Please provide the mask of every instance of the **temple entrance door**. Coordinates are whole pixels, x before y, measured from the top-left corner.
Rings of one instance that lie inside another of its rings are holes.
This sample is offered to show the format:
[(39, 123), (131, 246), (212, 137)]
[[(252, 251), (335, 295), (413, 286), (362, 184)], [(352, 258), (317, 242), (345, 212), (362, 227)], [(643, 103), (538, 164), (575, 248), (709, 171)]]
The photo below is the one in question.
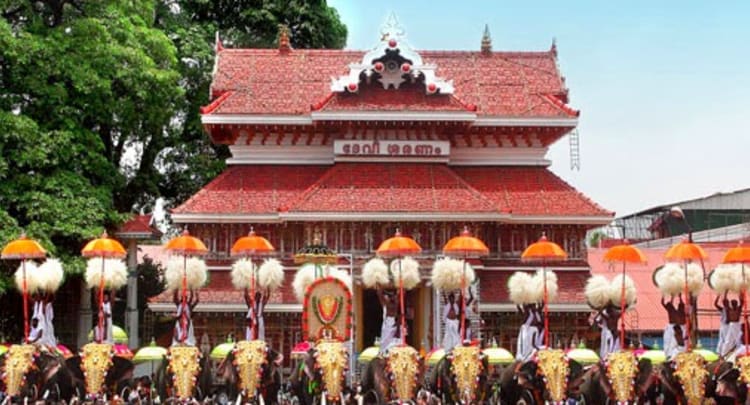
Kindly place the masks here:
[[(356, 288), (358, 293), (356, 297), (358, 309), (356, 323), (357, 351), (361, 351), (373, 345), (376, 338), (380, 336), (383, 317), (383, 312), (375, 290)], [(405, 303), (407, 335), (406, 342), (419, 350), (425, 339), (425, 333), (430, 329), (428, 324), (431, 319), (429, 307), (429, 301), (425, 297), (430, 297), (429, 288), (417, 288), (405, 293)]]

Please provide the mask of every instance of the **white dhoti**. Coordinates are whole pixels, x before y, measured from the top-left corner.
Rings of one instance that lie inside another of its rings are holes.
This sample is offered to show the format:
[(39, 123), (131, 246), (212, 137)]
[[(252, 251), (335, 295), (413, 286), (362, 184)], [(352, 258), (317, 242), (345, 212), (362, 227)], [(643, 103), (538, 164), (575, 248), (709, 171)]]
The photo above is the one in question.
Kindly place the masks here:
[(443, 349), (447, 352), (453, 349), (453, 348), (461, 343), (459, 332), (459, 319), (445, 319), (445, 330), (442, 342)]
[(45, 323), (42, 338), (43, 344), (53, 348), (57, 346), (57, 341), (56, 339), (53, 321), (54, 317), (54, 312), (52, 307), (52, 303), (46, 303), (44, 307), (44, 313)]
[(601, 333), (600, 354), (600, 359), (606, 359), (610, 353), (614, 352), (618, 349), (619, 343), (619, 338), (615, 337), (610, 329), (604, 326)]
[(724, 331), (723, 337), (720, 332), (720, 340), (717, 349), (717, 354), (723, 357), (729, 354), (737, 348), (742, 346), (742, 327), (740, 322), (729, 322), (731, 323), (721, 325), (721, 327)]
[(385, 316), (381, 328), (380, 345), (379, 354), (384, 354), (392, 347), (398, 344), (397, 333), (397, 327), (395, 318), (390, 316)]
[[(664, 331), (663, 338), (664, 351), (668, 360), (672, 358), (679, 353), (685, 350), (684, 344), (683, 346), (678, 345), (678, 342), (675, 336), (674, 328), (675, 324), (668, 324)], [(685, 331), (684, 326), (681, 325), (680, 328), (681, 332), (684, 336)]]
[[(174, 333), (172, 345), (182, 344), (191, 346), (195, 346), (196, 342), (193, 327), (191, 316), (191, 311), (186, 304), (183, 308), (182, 304), (178, 309), (177, 314), (177, 319), (175, 323), (175, 333)], [(183, 329), (182, 321), (182, 311), (185, 311), (185, 316), (186, 330)]]
[(516, 360), (524, 362), (530, 359), (535, 350), (535, 339), (539, 334), (537, 328), (525, 323), (520, 328), (517, 340)]

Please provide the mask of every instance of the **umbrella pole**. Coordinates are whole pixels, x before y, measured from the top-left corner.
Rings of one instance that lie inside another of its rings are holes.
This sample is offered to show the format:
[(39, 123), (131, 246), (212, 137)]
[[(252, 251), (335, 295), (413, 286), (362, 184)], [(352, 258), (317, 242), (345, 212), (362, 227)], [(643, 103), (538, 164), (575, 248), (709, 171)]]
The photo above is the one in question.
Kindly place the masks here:
[(29, 330), (28, 309), (28, 296), (26, 274), (26, 259), (22, 259), (22, 271), (23, 275), (22, 292), (23, 303), (24, 325), (24, 343), (28, 343)]
[(687, 339), (685, 340), (686, 346), (686, 351), (690, 352), (691, 348), (691, 309), (691, 299), (688, 288), (688, 267), (689, 261), (686, 260), (684, 264), (684, 275), (685, 279), (684, 290), (685, 301), (686, 321), (686, 331)]
[(542, 264), (543, 278), (543, 301), (544, 323), (544, 341), (543, 341), (545, 348), (549, 348), (549, 317), (548, 298), (548, 294), (546, 274), (546, 268), (544, 260)]
[(399, 288), (401, 320), (401, 329), (400, 333), (401, 337), (402, 345), (406, 345), (405, 330), (406, 332), (405, 315), (405, 306), (403, 282), (402, 271), (402, 261), (399, 256), (398, 260), (399, 266)]
[(103, 304), (104, 292), (105, 264), (105, 259), (102, 255), (102, 263), (101, 274), (100, 278), (98, 299), (99, 303), (98, 307), (98, 336), (94, 336), (97, 343), (101, 343), (104, 338), (104, 317)]
[(181, 305), (182, 305), (181, 312), (181, 317), (180, 321), (181, 325), (181, 336), (177, 337), (180, 343), (184, 343), (187, 338), (187, 317), (186, 313), (187, 301), (187, 276), (186, 272), (187, 262), (187, 253), (182, 257), (184, 258), (183, 273), (183, 287)]
[(620, 333), (621, 343), (621, 348), (624, 352), (626, 346), (625, 343), (625, 308), (626, 304), (625, 299), (625, 273), (626, 265), (623, 260), (622, 276), (621, 295), (621, 312), (620, 317), (621, 329)]
[(255, 270), (253, 266), (253, 262), (251, 258), (247, 258), (250, 262), (251, 269), (250, 292), (250, 303), (251, 307), (250, 309), (253, 319), (250, 332), (250, 339), (255, 341), (256, 335), (256, 326), (258, 322), (258, 314), (256, 313), (255, 292)]
[(461, 285), (461, 295), (460, 293), (461, 301), (461, 316), (460, 320), (461, 322), (461, 327), (460, 332), (462, 345), (466, 337), (465, 334), (466, 327), (465, 329), (465, 313), (466, 305), (465, 307), (466, 300), (464, 294), (465, 284), (465, 280), (466, 258), (464, 261), (462, 270)]

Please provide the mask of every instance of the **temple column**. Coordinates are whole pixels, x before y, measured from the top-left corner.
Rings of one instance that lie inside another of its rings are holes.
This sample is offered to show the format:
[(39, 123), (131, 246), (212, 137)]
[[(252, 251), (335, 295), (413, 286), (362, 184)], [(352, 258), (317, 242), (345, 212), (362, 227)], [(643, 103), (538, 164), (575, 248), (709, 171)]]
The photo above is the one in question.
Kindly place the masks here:
[(78, 333), (78, 347), (81, 347), (88, 342), (88, 334), (92, 327), (93, 323), (91, 303), (91, 295), (90, 291), (87, 287), (85, 280), (82, 279), (80, 287), (80, 303)]
[(128, 337), (128, 346), (132, 348), (139, 347), (139, 316), (138, 311), (137, 288), (137, 239), (130, 239), (128, 242), (128, 255), (127, 259), (128, 271), (127, 294), (126, 309), (126, 321)]

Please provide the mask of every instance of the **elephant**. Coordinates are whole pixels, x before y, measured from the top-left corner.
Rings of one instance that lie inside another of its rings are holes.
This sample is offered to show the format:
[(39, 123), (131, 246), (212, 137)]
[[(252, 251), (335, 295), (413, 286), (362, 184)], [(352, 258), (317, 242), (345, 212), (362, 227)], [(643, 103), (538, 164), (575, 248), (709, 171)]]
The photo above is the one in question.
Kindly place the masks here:
[(532, 360), (523, 362), (519, 361), (513, 363), (503, 370), (500, 381), (501, 393), (501, 403), (508, 404), (560, 404), (568, 402), (582, 402), (585, 398), (582, 391), (582, 384), (591, 376), (591, 370), (585, 370), (583, 366), (574, 360), (567, 358), (562, 350), (545, 349), (537, 352)]
[(664, 403), (697, 404), (708, 399), (717, 404), (731, 404), (748, 403), (748, 386), (742, 379), (742, 365), (723, 360), (723, 359), (707, 364), (694, 353), (684, 356), (684, 352), (671, 361), (663, 364), (659, 371), (660, 382), (663, 388), (660, 394)]
[(488, 362), (486, 357), (477, 346), (457, 346), (440, 360), (435, 367), (429, 378), (428, 384), (430, 391), (442, 399), (442, 403), (455, 403), (474, 404), (481, 403), (488, 398)]
[(6, 401), (14, 402), (28, 400), (35, 400), (43, 398), (52, 401), (70, 397), (70, 384), (62, 384), (58, 381), (59, 375), (64, 368), (64, 360), (58, 353), (49, 351), (32, 344), (24, 344), (22, 345), (13, 345), (0, 361), (0, 369), (2, 374), (3, 390), (6, 395)]
[(193, 346), (172, 346), (165, 357), (155, 375), (155, 384), (160, 398), (167, 402), (173, 401), (184, 402), (196, 402), (206, 397), (211, 388), (212, 379), (209, 358), (203, 356), (198, 348)]
[(416, 400), (420, 383), (423, 378), (424, 366), (423, 361), (416, 350), (409, 346), (399, 346), (391, 348), (386, 357), (378, 356), (369, 363), (362, 378), (362, 391), (367, 404), (369, 398), (373, 403), (382, 404), (396, 402), (412, 402)]
[(650, 360), (646, 359), (637, 360), (631, 352), (615, 352), (607, 359), (592, 366), (588, 372), (588, 376), (582, 384), (581, 389), (587, 403), (602, 404), (629, 404), (655, 401), (661, 395), (657, 386), (658, 378), (656, 371)]
[(80, 354), (65, 360), (65, 373), (61, 376), (61, 380), (69, 380), (71, 385), (76, 391), (75, 397), (84, 400), (90, 399), (96, 401), (120, 396), (124, 389), (130, 387), (133, 376), (134, 364), (130, 360), (117, 356), (113, 356), (112, 346), (107, 344), (89, 343), (82, 348)]
[(235, 348), (221, 363), (218, 369), (218, 373), (226, 382), (226, 387), (229, 398), (237, 398), (241, 395), (241, 402), (246, 403), (252, 401), (273, 404), (277, 403), (278, 393), (281, 387), (282, 379), (280, 368), (283, 360), (283, 356), (269, 347), (265, 341), (254, 340), (237, 342)]
[(300, 402), (304, 404), (311, 404), (326, 401), (345, 403), (353, 398), (344, 383), (349, 355), (345, 345), (341, 342), (333, 340), (322, 340), (309, 350), (293, 373), (290, 379), (291, 388)]

